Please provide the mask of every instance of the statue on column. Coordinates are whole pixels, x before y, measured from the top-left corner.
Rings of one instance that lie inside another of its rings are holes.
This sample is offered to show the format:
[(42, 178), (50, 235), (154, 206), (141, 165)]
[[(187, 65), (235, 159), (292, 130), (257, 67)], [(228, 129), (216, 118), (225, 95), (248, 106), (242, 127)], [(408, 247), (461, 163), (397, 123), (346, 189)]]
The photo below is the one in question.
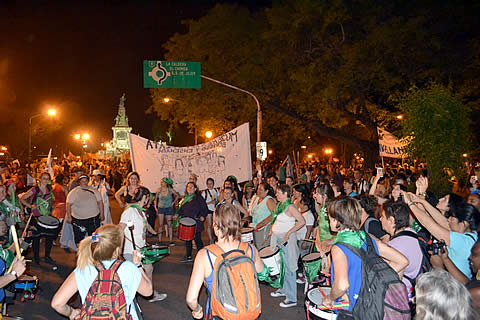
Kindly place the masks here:
[(120, 100), (119, 107), (124, 108), (125, 103), (126, 99), (125, 97), (125, 93), (121, 96)]

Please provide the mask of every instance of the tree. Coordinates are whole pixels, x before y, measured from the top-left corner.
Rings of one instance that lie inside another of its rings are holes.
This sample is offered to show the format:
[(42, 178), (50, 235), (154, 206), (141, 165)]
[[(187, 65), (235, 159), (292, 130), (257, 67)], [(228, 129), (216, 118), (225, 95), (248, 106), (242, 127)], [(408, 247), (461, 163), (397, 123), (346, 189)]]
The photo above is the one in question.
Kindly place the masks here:
[[(402, 1), (377, 2), (373, 1), (347, 1), (285, 0), (272, 8), (250, 13), (246, 8), (229, 5), (217, 5), (207, 15), (196, 21), (188, 21), (189, 33), (172, 37), (165, 46), (169, 60), (193, 60), (202, 62), (202, 73), (253, 92), (267, 111), (264, 116), (264, 135), (270, 144), (285, 152), (298, 145), (308, 136), (318, 140), (324, 137), (330, 137), (366, 152), (367, 161), (370, 165), (377, 159), (378, 151), (377, 123), (394, 119), (396, 107), (391, 97), (406, 90), (413, 84), (422, 85), (430, 80), (449, 81), (460, 75), (457, 68), (446, 67), (441, 57), (436, 57), (434, 53), (455, 52), (442, 39), (442, 34), (438, 33), (436, 19), (445, 7), (426, 10), (428, 0), (410, 8)], [(249, 96), (203, 81), (201, 90), (152, 90), (153, 108), (161, 118), (191, 123), (191, 127), (206, 125), (226, 130), (245, 121), (255, 122), (255, 106)], [(165, 105), (162, 100), (167, 93), (178, 102), (174, 105)]]
[(470, 109), (459, 101), (449, 89), (439, 84), (434, 83), (427, 86), (423, 89), (413, 88), (397, 106), (405, 115), (402, 125), (404, 136), (408, 137), (409, 143), (407, 150), (412, 157), (425, 159), (432, 174), (430, 180), (431, 189), (439, 194), (445, 194), (451, 191), (451, 185), (449, 185), (446, 169), (452, 170), (457, 179), (464, 175), (462, 167), (462, 154), (471, 151), (471, 132), (469, 128), (470, 122)]

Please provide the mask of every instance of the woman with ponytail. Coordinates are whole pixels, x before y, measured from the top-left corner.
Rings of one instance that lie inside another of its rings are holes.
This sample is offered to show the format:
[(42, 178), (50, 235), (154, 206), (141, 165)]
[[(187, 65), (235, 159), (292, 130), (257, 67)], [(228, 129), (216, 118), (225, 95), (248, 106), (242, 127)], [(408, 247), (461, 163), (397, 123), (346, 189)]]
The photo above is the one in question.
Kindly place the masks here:
[[(78, 291), (84, 305), (89, 290), (97, 277), (99, 269), (108, 269), (121, 257), (124, 238), (123, 232), (117, 225), (104, 225), (96, 230), (91, 236), (86, 237), (80, 242), (77, 260), (77, 267), (68, 277), (52, 299), (51, 306), (60, 314), (67, 317), (72, 320), (80, 317), (81, 310), (73, 308), (67, 304), (73, 295)], [(132, 305), (137, 292), (143, 296), (150, 296), (152, 293), (152, 282), (147, 276), (142, 268), (137, 267), (141, 259), (135, 252), (133, 262), (127, 261), (123, 261), (118, 268), (117, 272), (123, 289), (126, 302), (126, 309), (130, 314), (134, 320), (139, 319), (135, 309)]]

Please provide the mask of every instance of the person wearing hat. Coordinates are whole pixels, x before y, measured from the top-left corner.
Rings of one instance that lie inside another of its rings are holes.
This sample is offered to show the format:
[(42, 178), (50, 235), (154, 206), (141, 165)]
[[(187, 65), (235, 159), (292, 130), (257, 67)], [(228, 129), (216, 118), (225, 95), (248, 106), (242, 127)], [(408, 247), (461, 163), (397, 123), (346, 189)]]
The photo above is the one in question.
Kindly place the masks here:
[(73, 179), (68, 186), (68, 190), (69, 192), (71, 191), (78, 186), (79, 186), (79, 177), (82, 176), (84, 171), (82, 167), (74, 167), (71, 172), (74, 173), (74, 177)]
[(112, 224), (112, 220), (110, 210), (109, 198), (109, 194), (111, 194), (111, 190), (110, 186), (106, 180), (106, 176), (104, 170), (94, 169), (92, 176), (93, 178), (91, 182), (91, 186), (97, 190), (101, 195), (104, 207), (104, 213), (105, 219), (101, 224)]
[(79, 186), (73, 189), (67, 196), (67, 206), (66, 221), (72, 224), (73, 228), (75, 244), (78, 244), (84, 237), (89, 236), (98, 228), (100, 227), (100, 222), (104, 220), (104, 207), (101, 195), (96, 189), (88, 185), (89, 179), (87, 175), (82, 175), (78, 178)]
[(162, 233), (165, 220), (167, 224), (168, 230), (168, 235), (171, 246), (175, 245), (173, 241), (173, 233), (172, 224), (174, 211), (173, 207), (177, 202), (180, 198), (180, 196), (173, 188), (173, 182), (169, 177), (164, 177), (161, 181), (160, 187), (157, 192), (155, 198), (155, 206), (157, 214), (159, 218), (159, 222), (158, 233), (159, 241), (162, 241)]

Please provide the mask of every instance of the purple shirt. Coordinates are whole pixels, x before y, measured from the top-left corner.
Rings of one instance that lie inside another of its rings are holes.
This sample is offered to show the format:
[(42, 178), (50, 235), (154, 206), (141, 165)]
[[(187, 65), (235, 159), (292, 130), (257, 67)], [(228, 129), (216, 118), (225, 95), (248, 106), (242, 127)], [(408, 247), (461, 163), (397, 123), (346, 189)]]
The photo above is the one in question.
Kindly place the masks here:
[[(414, 279), (417, 277), (421, 267), (423, 256), (418, 240), (412, 237), (406, 236), (401, 236), (392, 240), (388, 243), (391, 247), (401, 252), (409, 261), (409, 263), (404, 272), (404, 274), (410, 278)], [(412, 289), (412, 286), (409, 280), (404, 277), (403, 276), (402, 280), (406, 286), (409, 293)], [(417, 234), (414, 230), (410, 228), (406, 228), (405, 231), (409, 231)]]

